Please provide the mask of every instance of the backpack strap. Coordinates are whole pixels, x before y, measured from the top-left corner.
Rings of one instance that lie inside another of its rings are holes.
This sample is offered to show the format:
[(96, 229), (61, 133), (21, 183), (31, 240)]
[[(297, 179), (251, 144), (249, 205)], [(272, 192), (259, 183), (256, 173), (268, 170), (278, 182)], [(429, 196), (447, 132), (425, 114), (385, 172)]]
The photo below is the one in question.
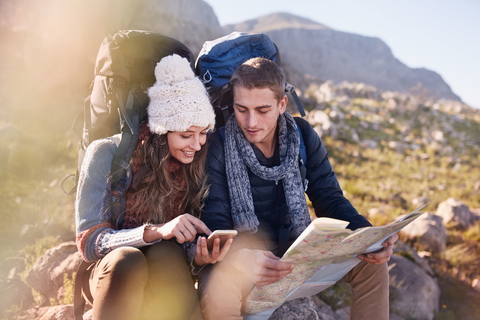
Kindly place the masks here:
[(135, 150), (138, 141), (140, 122), (139, 108), (133, 108), (134, 96), (133, 89), (129, 89), (126, 106), (123, 102), (123, 92), (124, 88), (118, 87), (116, 93), (118, 104), (118, 110), (121, 121), (121, 139), (111, 166), (111, 191), (112, 195), (110, 205), (112, 217), (116, 223), (117, 230), (120, 230), (123, 224), (126, 205), (126, 201), (124, 191), (128, 188), (126, 180), (121, 183), (127, 172), (131, 158)]
[(293, 98), (302, 117), (306, 116), (306, 114), (303, 106), (297, 94), (296, 95), (295, 87), (289, 83), (287, 82), (285, 82), (285, 92), (290, 92)]
[(222, 101), (225, 93), (229, 90), (230, 90), (230, 86), (228, 82), (226, 85), (225, 85), (221, 88), (219, 96), (214, 106), (214, 108), (218, 108), (221, 112), (223, 120), (223, 122), (224, 126), (227, 122), (229, 118), (230, 114), (229, 106), (228, 104), (224, 105), (222, 105)]
[(83, 284), (86, 282), (86, 278), (88, 275), (87, 269), (94, 263), (89, 263), (83, 260), (82, 261), (77, 270), (75, 278), (74, 289), (74, 316), (75, 320), (83, 320), (83, 316), (85, 307), (85, 299), (82, 292), (84, 292), (86, 288), (83, 288)]
[(223, 126), (218, 129), (220, 132), (222, 139), (223, 140), (225, 140), (225, 126)]
[(297, 123), (297, 129), (299, 133), (300, 138), (299, 159), (299, 168), (304, 189), (305, 193), (308, 187), (308, 179), (306, 179), (307, 169), (306, 171), (307, 155), (306, 147), (305, 145), (301, 129), (300, 128)]

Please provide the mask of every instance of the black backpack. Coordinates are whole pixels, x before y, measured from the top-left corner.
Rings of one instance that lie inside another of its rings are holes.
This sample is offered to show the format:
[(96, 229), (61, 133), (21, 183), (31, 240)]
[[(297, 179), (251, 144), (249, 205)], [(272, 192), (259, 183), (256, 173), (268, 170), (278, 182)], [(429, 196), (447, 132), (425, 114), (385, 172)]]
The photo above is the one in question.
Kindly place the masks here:
[[(116, 134), (121, 132), (121, 140), (111, 167), (112, 178), (111, 183), (111, 191), (119, 190), (137, 143), (138, 139), (140, 123), (147, 118), (147, 108), (149, 100), (146, 90), (154, 84), (156, 80), (154, 71), (157, 63), (165, 56), (176, 54), (187, 59), (194, 70), (194, 57), (191, 51), (182, 43), (174, 39), (155, 33), (146, 31), (126, 30), (107, 36), (103, 41), (97, 56), (91, 90), (91, 94), (85, 99), (84, 110), (77, 117), (72, 128), (78, 135), (80, 140), (77, 172), (64, 178), (61, 185), (63, 191), (67, 194), (74, 194), (77, 187), (80, 170), (87, 147), (95, 140)], [(85, 303), (82, 294), (82, 286), (90, 264), (83, 261), (78, 269), (75, 282), (74, 305), (75, 319), (82, 319)], [(119, 230), (122, 226), (125, 208), (125, 198), (122, 194), (112, 198), (110, 205), (112, 216)], [(74, 176), (74, 187), (66, 192), (64, 185), (65, 181)]]
[[(194, 69), (194, 57), (191, 51), (183, 44), (176, 40), (157, 33), (147, 31), (125, 30), (108, 36), (103, 40), (97, 56), (91, 90), (91, 94), (85, 99), (83, 112), (78, 116), (74, 123), (73, 130), (80, 136), (78, 163), (77, 171), (74, 179), (74, 186), (70, 191), (65, 191), (64, 184), (65, 180), (73, 175), (67, 176), (62, 183), (62, 188), (66, 194), (73, 194), (76, 190), (80, 170), (87, 147), (95, 140), (121, 133), (121, 140), (111, 167), (112, 178), (111, 183), (111, 191), (118, 190), (137, 144), (140, 124), (147, 116), (147, 108), (149, 100), (146, 90), (156, 82), (154, 71), (157, 63), (165, 56), (176, 54), (190, 61), (192, 69)], [(125, 203), (124, 196), (117, 199), (113, 199), (111, 205), (113, 218), (117, 223), (117, 227), (122, 226)]]
[[(237, 32), (233, 32), (223, 37), (210, 41), (206, 41), (196, 60), (196, 74), (203, 80), (211, 99), (216, 115), (216, 128), (224, 126), (229, 116), (233, 111), (233, 94), (229, 85), (229, 81), (233, 73), (239, 66), (250, 58), (259, 57), (263, 57), (273, 61), (280, 66), (281, 62), (279, 50), (272, 40), (265, 34), (250, 34)], [(287, 82), (285, 84), (285, 92), (290, 92), (303, 118), (305, 111), (295, 91), (295, 87)]]

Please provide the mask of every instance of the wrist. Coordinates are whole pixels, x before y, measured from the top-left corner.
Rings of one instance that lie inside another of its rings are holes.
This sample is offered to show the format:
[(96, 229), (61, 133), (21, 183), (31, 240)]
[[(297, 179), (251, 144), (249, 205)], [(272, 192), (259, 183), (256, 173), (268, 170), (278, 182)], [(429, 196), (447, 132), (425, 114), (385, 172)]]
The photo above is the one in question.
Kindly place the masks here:
[(146, 224), (144, 225), (144, 229), (143, 238), (144, 242), (148, 243), (161, 239), (161, 234), (159, 231), (158, 225), (150, 224)]
[(198, 255), (195, 255), (194, 259), (193, 260), (193, 265), (196, 267), (201, 267), (205, 265), (206, 264), (207, 264), (204, 260), (198, 257)]

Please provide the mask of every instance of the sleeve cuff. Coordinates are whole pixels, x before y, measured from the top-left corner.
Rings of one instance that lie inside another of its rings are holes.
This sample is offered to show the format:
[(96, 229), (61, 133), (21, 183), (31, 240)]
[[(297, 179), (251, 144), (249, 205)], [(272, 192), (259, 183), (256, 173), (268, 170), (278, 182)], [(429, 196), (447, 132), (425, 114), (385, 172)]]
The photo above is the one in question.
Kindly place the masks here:
[(143, 236), (145, 228), (145, 226), (141, 226), (131, 229), (124, 229), (116, 231), (114, 233), (111, 240), (109, 241), (111, 245), (111, 250), (124, 246), (129, 246), (137, 248), (157, 243), (161, 241), (161, 239), (152, 242), (148, 242), (148, 243), (143, 240)]
[(196, 255), (196, 251), (197, 247), (196, 243), (190, 242), (191, 243), (184, 244), (184, 250), (186, 251), (188, 259), (190, 265), (191, 273), (196, 276), (200, 273), (207, 264), (200, 266), (195, 266), (194, 263), (194, 259)]

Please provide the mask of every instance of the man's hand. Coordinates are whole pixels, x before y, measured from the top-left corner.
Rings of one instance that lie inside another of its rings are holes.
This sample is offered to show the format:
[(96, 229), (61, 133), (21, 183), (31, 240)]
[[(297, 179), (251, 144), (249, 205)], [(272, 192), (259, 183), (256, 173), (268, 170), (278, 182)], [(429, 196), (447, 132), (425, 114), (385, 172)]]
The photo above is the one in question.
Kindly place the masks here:
[(216, 238), (214, 241), (213, 247), (211, 252), (208, 251), (207, 244), (207, 239), (204, 237), (199, 237), (197, 241), (197, 249), (196, 255), (194, 259), (194, 264), (197, 266), (201, 266), (207, 264), (213, 264), (217, 262), (222, 261), (228, 252), (231, 245), (234, 239), (228, 239), (220, 250), (220, 239)]
[(390, 258), (393, 253), (393, 248), (394, 244), (398, 239), (399, 237), (396, 233), (389, 238), (383, 242), (383, 248), (380, 252), (363, 254), (359, 255), (358, 258), (368, 263), (372, 264), (377, 265), (388, 262)]
[(280, 258), (277, 257), (269, 251), (241, 249), (237, 253), (237, 257), (235, 265), (242, 272), (253, 282), (258, 286), (263, 286), (271, 284), (280, 280), (293, 271), (294, 265), (290, 263), (280, 261)]

